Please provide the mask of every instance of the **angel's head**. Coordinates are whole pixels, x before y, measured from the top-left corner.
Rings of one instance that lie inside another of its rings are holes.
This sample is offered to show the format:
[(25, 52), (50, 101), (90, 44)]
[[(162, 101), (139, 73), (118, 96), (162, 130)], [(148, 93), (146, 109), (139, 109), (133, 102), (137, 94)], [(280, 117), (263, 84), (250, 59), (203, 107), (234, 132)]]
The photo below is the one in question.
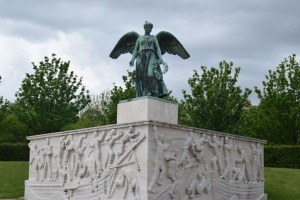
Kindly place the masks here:
[(151, 22), (145, 21), (144, 28), (146, 34), (150, 34), (152, 30), (153, 26), (153, 24)]

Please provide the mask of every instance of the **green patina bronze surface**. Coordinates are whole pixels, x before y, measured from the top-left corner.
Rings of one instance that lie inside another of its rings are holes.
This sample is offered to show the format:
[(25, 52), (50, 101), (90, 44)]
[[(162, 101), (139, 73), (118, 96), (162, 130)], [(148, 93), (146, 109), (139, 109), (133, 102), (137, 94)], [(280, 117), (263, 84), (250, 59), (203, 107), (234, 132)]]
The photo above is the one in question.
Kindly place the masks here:
[(168, 94), (167, 88), (163, 80), (163, 73), (160, 66), (162, 63), (165, 67), (164, 73), (167, 71), (167, 65), (163, 62), (162, 55), (166, 52), (171, 54), (180, 56), (181, 58), (186, 59), (190, 57), (188, 53), (177, 39), (177, 38), (170, 33), (165, 31), (161, 31), (156, 35), (150, 35), (153, 27), (153, 24), (149, 22), (145, 22), (144, 26), (145, 34), (141, 36), (137, 33), (133, 31), (126, 34), (120, 39), (112, 51), (110, 57), (114, 59), (118, 58), (121, 54), (128, 53), (132, 53), (132, 58), (129, 64), (133, 66), (135, 60), (136, 64), (136, 97), (150, 96), (163, 98), (162, 97)]

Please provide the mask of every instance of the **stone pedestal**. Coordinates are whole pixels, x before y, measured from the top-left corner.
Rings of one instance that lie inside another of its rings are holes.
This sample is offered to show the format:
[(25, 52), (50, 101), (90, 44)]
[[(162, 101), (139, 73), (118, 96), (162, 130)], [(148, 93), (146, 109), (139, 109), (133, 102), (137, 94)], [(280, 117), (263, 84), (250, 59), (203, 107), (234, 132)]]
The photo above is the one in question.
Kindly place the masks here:
[(129, 123), (141, 121), (157, 121), (161, 122), (174, 124), (178, 124), (178, 105), (169, 101), (153, 97), (143, 97), (122, 101), (118, 104), (117, 121), (118, 124), (125, 123)]
[(32, 200), (52, 199), (57, 200), (74, 199), (104, 200), (108, 199), (117, 200), (185, 200), (189, 199), (206, 200), (265, 200), (264, 188), (263, 159), (263, 147), (265, 141), (201, 129), (177, 125), (177, 105), (153, 98), (142, 98), (119, 103), (118, 109), (118, 124), (106, 126), (47, 134), (28, 137), (30, 150), (30, 159), (29, 178), (26, 182), (25, 199)]

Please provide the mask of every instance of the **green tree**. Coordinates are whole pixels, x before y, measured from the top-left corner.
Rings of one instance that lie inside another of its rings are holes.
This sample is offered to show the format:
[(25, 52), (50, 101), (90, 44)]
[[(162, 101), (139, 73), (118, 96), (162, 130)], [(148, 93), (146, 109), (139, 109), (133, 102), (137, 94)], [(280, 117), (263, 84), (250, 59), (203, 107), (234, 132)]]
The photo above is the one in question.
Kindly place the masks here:
[(99, 95), (92, 95), (91, 101), (86, 107), (80, 114), (80, 118), (76, 123), (65, 126), (64, 130), (76, 129), (80, 128), (84, 128), (103, 125), (115, 124), (117, 119), (117, 104), (121, 101), (127, 99), (131, 99), (135, 97), (135, 71), (127, 71), (128, 73), (127, 75), (123, 75), (122, 77), (125, 87), (119, 86), (113, 83), (113, 89), (104, 91)]
[[(0, 99), (0, 143), (18, 142), (22, 142), (27, 141), (25, 137), (28, 131), (26, 125), (19, 121), (17, 117), (14, 113), (14, 109), (15, 105), (7, 100), (5, 99), (1, 96)], [(1, 75), (0, 77), (0, 84), (1, 82)]]
[[(7, 113), (8, 108), (9, 104), (9, 100), (8, 102), (7, 100), (2, 97), (4, 96), (0, 96), (0, 121), (3, 120), (3, 119)], [(1, 82), (2, 77), (0, 75), (0, 84)]]
[(266, 121), (266, 119), (261, 116), (262, 112), (260, 111), (260, 107), (256, 106), (251, 106), (243, 112), (241, 118), (239, 125), (239, 130), (240, 134), (246, 136), (255, 138), (266, 139), (265, 134), (266, 136), (268, 131), (266, 128), (264, 131), (263, 130), (264, 134), (262, 134), (262, 130), (261, 128), (266, 124), (271, 122)]
[(91, 101), (84, 111), (80, 114), (80, 118), (79, 123), (85, 124), (83, 125), (86, 127), (90, 127), (102, 125), (104, 124), (105, 118), (103, 115), (102, 111), (103, 109), (103, 102), (106, 101), (104, 102), (108, 101), (104, 99), (109, 99), (109, 95), (108, 91), (104, 91), (99, 95), (92, 95), (91, 100)]
[(26, 142), (26, 137), (28, 133), (28, 129), (26, 125), (20, 121), (15, 113), (8, 113), (4, 118), (4, 119), (0, 121), (0, 143), (11, 143), (22, 142)]
[(101, 101), (102, 109), (102, 114), (101, 125), (111, 124), (115, 124), (117, 121), (117, 105), (120, 101), (128, 99), (131, 99), (136, 97), (135, 84), (135, 78), (136, 74), (135, 71), (130, 72), (129, 70), (127, 77), (126, 75), (122, 76), (123, 81), (125, 86), (125, 88), (118, 86), (114, 84), (113, 88), (110, 90), (108, 96), (104, 95), (102, 98), (102, 103)]
[(5, 99), (2, 98), (4, 97), (0, 97), (0, 121), (4, 118), (8, 111), (8, 109), (10, 102)]
[(255, 117), (259, 119), (261, 123), (253, 124), (252, 125), (256, 130), (258, 135), (266, 139), (271, 143), (282, 144), (296, 144), (299, 142), (300, 126), (300, 63), (296, 61), (296, 55), (292, 55), (287, 58), (289, 59), (284, 59), (277, 67), (275, 71), (268, 70), (270, 71), (266, 77), (266, 81), (262, 81), (263, 88), (261, 91), (258, 87), (254, 88), (260, 101), (258, 107), (258, 111)]
[(195, 69), (193, 76), (187, 81), (191, 89), (191, 94), (183, 90), (184, 99), (180, 102), (180, 115), (179, 120), (181, 124), (213, 130), (235, 133), (239, 133), (239, 124), (240, 118), (243, 112), (250, 104), (248, 97), (251, 92), (247, 87), (244, 92), (240, 86), (236, 86), (240, 68), (235, 68), (234, 73), (233, 72), (233, 63), (228, 63), (224, 61), (219, 63), (219, 68), (215, 68), (213, 67), (208, 70), (205, 66), (201, 66), (202, 72), (201, 76)]
[[(63, 127), (63, 130), (71, 130), (83, 128), (93, 127), (103, 125), (105, 125), (107, 122), (103, 113), (104, 108), (103, 103), (109, 101), (109, 91), (104, 91), (99, 95), (91, 95), (91, 102), (87, 105), (85, 109), (81, 111), (79, 115), (79, 119), (76, 123), (72, 124), (69, 124)], [(110, 124), (112, 123), (107, 123)]]
[(82, 79), (75, 75), (73, 71), (69, 72), (70, 61), (66, 62), (62, 61), (61, 58), (56, 58), (56, 54), (52, 54), (51, 60), (47, 57), (37, 65), (33, 63), (34, 74), (27, 74), (19, 90), (16, 95), (19, 105), (18, 118), (22, 121), (31, 129), (31, 134), (38, 134), (58, 131), (67, 124), (73, 123), (78, 120), (78, 114), (90, 101), (89, 93), (82, 84)]
[(119, 86), (115, 84), (113, 84), (113, 88), (110, 90), (102, 92), (94, 102), (94, 106), (91, 106), (99, 113), (98, 117), (99, 123), (98, 125), (100, 125), (115, 124), (117, 119), (117, 104), (121, 101), (123, 100), (135, 98), (135, 75), (136, 77), (135, 71), (129, 72), (131, 71), (127, 71), (128, 74), (122, 76), (123, 82), (125, 87)]
[[(13, 127), (12, 124), (8, 123), (7, 124), (8, 120), (7, 118), (10, 113), (10, 102), (3, 98), (3, 96), (0, 96), (0, 143), (7, 142), (15, 141), (15, 138), (13, 134), (9, 133), (7, 133), (7, 128)], [(0, 75), (0, 84), (1, 82), (2, 77)]]
[[(117, 119), (117, 105), (121, 100), (131, 99), (136, 97), (135, 86), (135, 71), (127, 71), (127, 75), (122, 76), (124, 87), (118, 86), (114, 84), (112, 89), (104, 91), (99, 95), (92, 95), (90, 104), (80, 113), (80, 119), (74, 124), (70, 124), (64, 127), (64, 130), (69, 130), (74, 129), (85, 128), (102, 125), (115, 124)], [(177, 103), (177, 99), (172, 96), (170, 91), (168, 96), (164, 97), (164, 99), (175, 102)]]

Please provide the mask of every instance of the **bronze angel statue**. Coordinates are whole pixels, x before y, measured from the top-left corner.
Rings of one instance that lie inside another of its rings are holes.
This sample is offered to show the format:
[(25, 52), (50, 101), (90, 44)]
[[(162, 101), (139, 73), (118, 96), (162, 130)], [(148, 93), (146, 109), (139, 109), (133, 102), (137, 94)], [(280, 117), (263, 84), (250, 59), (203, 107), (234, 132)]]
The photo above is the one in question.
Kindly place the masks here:
[(136, 60), (136, 97), (148, 96), (152, 96), (161, 98), (167, 95), (168, 91), (165, 84), (163, 80), (163, 73), (160, 67), (162, 64), (165, 68), (164, 73), (168, 70), (168, 66), (162, 59), (162, 55), (167, 52), (167, 53), (180, 56), (181, 58), (186, 59), (190, 57), (190, 56), (183, 46), (177, 39), (177, 38), (170, 33), (165, 31), (161, 31), (156, 35), (150, 35), (153, 27), (152, 23), (146, 21), (144, 25), (145, 34), (140, 36), (139, 34), (133, 31), (128, 33), (121, 37), (121, 38), (115, 46), (109, 56), (114, 59), (116, 59), (122, 54), (128, 53), (128, 52), (132, 54), (132, 58), (129, 64), (132, 66), (134, 65), (134, 61)]

